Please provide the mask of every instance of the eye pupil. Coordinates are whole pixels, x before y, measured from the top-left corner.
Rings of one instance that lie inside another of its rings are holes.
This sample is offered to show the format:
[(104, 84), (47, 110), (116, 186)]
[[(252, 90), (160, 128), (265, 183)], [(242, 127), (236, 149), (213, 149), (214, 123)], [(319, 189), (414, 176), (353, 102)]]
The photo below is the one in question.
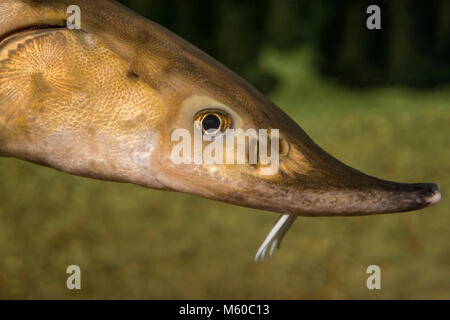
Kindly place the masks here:
[(227, 129), (231, 128), (231, 118), (227, 113), (220, 110), (212, 109), (205, 109), (196, 113), (193, 118), (196, 128), (202, 130), (205, 135), (212, 136), (214, 137), (221, 133), (225, 133)]
[(216, 115), (210, 114), (206, 116), (205, 116), (202, 121), (202, 126), (205, 131), (212, 130), (216, 130), (220, 128), (221, 122), (219, 118)]

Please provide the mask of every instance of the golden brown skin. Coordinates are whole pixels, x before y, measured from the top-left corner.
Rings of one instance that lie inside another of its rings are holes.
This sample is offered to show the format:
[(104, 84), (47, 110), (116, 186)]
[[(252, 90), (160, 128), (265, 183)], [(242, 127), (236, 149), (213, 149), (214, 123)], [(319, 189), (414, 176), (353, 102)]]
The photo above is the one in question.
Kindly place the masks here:
[[(359, 215), (414, 210), (434, 204), (441, 198), (436, 184), (403, 184), (384, 181), (363, 174), (339, 162), (317, 146), (292, 119), (244, 80), (204, 53), (164, 28), (134, 13), (116, 2), (103, 0), (61, 0), (43, 1), (21, 0), (0, 0), (0, 153), (45, 165), (73, 174), (101, 179), (133, 183), (148, 187), (189, 193), (234, 204), (297, 215), (319, 216)], [(193, 117), (198, 111), (212, 107), (229, 114), (234, 128), (279, 129), (283, 147), (280, 157), (280, 171), (273, 176), (261, 175), (261, 165), (176, 165), (169, 159), (174, 143), (170, 138), (174, 129), (183, 128), (193, 131)], [(65, 28), (68, 6), (73, 4), (81, 7), (81, 30), (69, 30)], [(41, 26), (43, 29), (25, 30), (29, 26)]]

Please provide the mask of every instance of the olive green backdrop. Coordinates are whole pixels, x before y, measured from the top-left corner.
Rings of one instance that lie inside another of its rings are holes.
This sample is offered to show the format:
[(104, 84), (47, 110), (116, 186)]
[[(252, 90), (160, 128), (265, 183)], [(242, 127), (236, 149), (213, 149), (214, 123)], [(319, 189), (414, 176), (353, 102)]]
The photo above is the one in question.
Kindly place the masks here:
[[(262, 0), (253, 2), (224, 0), (208, 1), (147, 1), (129, 0), (124, 3), (179, 34), (245, 77), (294, 118), (319, 145), (342, 161), (369, 174), (392, 180), (408, 182), (437, 182), (441, 187), (443, 199), (437, 206), (416, 212), (365, 217), (327, 218), (299, 218), (272, 259), (258, 265), (253, 262), (254, 254), (276, 218), (276, 214), (238, 207), (182, 194), (157, 191), (130, 185), (97, 181), (73, 176), (13, 159), (0, 159), (0, 298), (64, 298), (270, 298), (305, 299), (355, 298), (450, 299), (450, 203), (448, 199), (450, 179), (450, 7), (448, 1), (350, 1), (300, 1)], [(382, 30), (370, 31), (365, 28), (366, 6), (377, 3), (381, 6)], [(82, 272), (82, 291), (69, 291), (66, 287), (66, 267), (73, 264), (80, 265)], [(382, 274), (382, 289), (370, 291), (366, 287), (366, 267), (373, 264), (380, 265)]]
[[(220, 0), (211, 1), (195, 0), (144, 1), (140, 0), (123, 0), (121, 2), (175, 32), (238, 72), (263, 91), (270, 91), (278, 80), (273, 73), (261, 69), (256, 58), (265, 47), (285, 49), (309, 45), (315, 49), (314, 65), (322, 74), (348, 85), (360, 87), (369, 85), (398, 84), (420, 87), (430, 87), (450, 82), (450, 2), (446, 0), (423, 1), (407, 0), (383, 1), (361, 0), (357, 1), (347, 0), (332, 1), (326, 0), (262, 0), (254, 1)], [(373, 31), (366, 28), (366, 20), (369, 15), (365, 13), (368, 6), (375, 4), (381, 8), (382, 20), (382, 30)]]

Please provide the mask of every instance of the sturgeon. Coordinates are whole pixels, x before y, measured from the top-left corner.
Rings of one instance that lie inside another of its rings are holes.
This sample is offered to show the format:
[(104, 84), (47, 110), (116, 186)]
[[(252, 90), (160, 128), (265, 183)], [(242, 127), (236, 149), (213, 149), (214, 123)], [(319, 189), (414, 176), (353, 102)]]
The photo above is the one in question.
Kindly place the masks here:
[[(387, 181), (366, 175), (338, 161), (315, 144), (299, 126), (277, 106), (243, 79), (211, 57), (163, 27), (137, 14), (115, 1), (99, 0), (0, 0), (0, 154), (51, 167), (70, 174), (111, 181), (132, 183), (150, 188), (187, 193), (232, 204), (281, 213), (256, 255), (255, 260), (263, 259), (268, 250), (271, 255), (298, 216), (356, 216), (417, 210), (437, 203), (441, 197), (438, 185), (430, 183), (407, 184)], [(276, 129), (279, 133), (279, 168), (275, 174), (263, 174), (264, 165), (260, 162), (239, 164), (173, 163), (171, 153), (176, 144), (171, 137), (175, 130), (182, 129), (194, 135), (195, 123), (216, 131), (215, 138), (227, 129), (267, 129), (270, 135)], [(80, 29), (67, 29), (68, 9), (73, 3), (80, 8)]]

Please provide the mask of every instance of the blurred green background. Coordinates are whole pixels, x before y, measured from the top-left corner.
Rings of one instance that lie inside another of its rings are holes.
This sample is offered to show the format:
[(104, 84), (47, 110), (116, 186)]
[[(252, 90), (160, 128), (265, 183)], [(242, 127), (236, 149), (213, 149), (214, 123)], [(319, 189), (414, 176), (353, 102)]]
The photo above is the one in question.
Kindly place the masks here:
[[(450, 299), (450, 203), (447, 199), (450, 187), (450, 8), (448, 1), (390, 1), (352, 2), (265, 0), (249, 2), (227, 0), (205, 1), (146, 1), (130, 0), (122, 2), (179, 34), (226, 64), (265, 93), (303, 127), (315, 141), (334, 156), (353, 167), (381, 178), (406, 182), (437, 182), (444, 197), (437, 206), (416, 212), (365, 217), (327, 218), (299, 218), (272, 259), (258, 265), (253, 262), (254, 254), (276, 218), (276, 214), (238, 207), (182, 194), (157, 191), (130, 185), (97, 181), (73, 176), (13, 159), (0, 159), (0, 298), (161, 298), (186, 298), (199, 299), (242, 298), (311, 299), (352, 298)], [(382, 14), (382, 30), (370, 31), (365, 28), (366, 6), (379, 3)], [(73, 263), (82, 268), (82, 291), (69, 291), (66, 287), (66, 267)], [(382, 274), (382, 290), (366, 289), (366, 267), (373, 264), (380, 265)]]

